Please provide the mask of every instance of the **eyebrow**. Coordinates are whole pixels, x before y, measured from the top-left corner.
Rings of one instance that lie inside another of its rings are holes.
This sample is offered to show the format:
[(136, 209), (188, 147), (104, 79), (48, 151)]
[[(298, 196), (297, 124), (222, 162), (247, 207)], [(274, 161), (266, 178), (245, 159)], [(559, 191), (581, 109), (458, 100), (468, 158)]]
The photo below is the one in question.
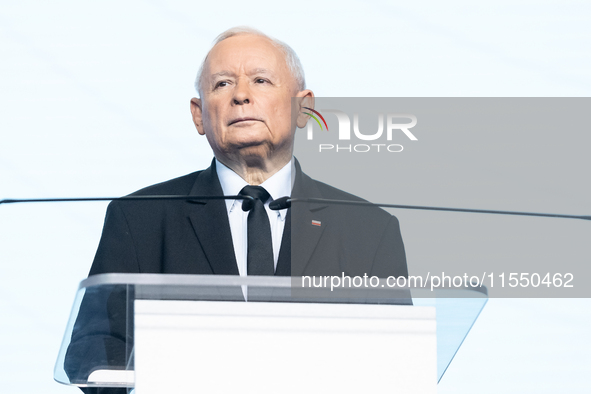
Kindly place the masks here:
[(231, 72), (227, 71), (220, 71), (222, 72), (215, 73), (210, 75), (210, 78), (214, 78), (226, 76), (235, 76), (235, 74)]
[[(217, 79), (228, 76), (233, 77), (237, 75), (230, 71), (225, 70), (216, 73), (210, 74), (209, 79), (211, 86), (215, 84)], [(249, 71), (248, 74), (250, 76), (258, 74), (268, 75), (273, 78), (277, 75), (273, 71), (265, 68), (256, 68)]]
[(256, 74), (269, 74), (274, 75), (274, 74), (271, 70), (264, 68), (255, 68), (257, 69), (250, 70), (249, 75)]
[[(247, 73), (250, 75), (257, 74), (266, 74), (275, 75), (273, 74), (275, 73), (268, 69), (264, 68), (256, 68), (251, 70)], [(214, 79), (218, 77), (230, 76), (234, 76), (236, 75), (232, 72), (228, 71), (221, 71), (210, 75), (210, 78)]]

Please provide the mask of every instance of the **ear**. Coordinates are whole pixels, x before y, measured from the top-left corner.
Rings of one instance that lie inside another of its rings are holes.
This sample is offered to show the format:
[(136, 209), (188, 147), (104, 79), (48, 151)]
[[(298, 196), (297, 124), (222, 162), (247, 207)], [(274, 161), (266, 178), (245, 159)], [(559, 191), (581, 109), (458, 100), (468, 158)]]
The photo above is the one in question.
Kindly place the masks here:
[(190, 108), (192, 116), (193, 121), (197, 130), (200, 135), (205, 135), (205, 131), (203, 127), (202, 116), (202, 103), (201, 99), (197, 98), (192, 98), (190, 102)]
[(297, 102), (298, 106), (297, 111), (298, 109), (298, 115), (296, 121), (298, 128), (304, 128), (308, 122), (309, 116), (303, 112), (311, 112), (304, 107), (314, 108), (315, 101), (314, 98), (314, 93), (310, 90), (307, 89), (297, 93), (296, 97), (298, 98)]

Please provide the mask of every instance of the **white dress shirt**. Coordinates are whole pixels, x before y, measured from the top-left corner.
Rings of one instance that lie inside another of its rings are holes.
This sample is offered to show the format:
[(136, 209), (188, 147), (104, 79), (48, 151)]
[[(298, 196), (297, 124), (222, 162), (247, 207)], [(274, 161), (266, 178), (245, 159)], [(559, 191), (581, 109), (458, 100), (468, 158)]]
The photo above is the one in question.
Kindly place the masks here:
[[(285, 196), (291, 196), (292, 182), (292, 174), (296, 174), (294, 169), (292, 172), (293, 159), (281, 169), (260, 185), (270, 194), (270, 198), (265, 204), (265, 208), (269, 217), (272, 239), (274, 266), (276, 270), (286, 216), (287, 209), (275, 211), (269, 208), (270, 201)], [(226, 204), (234, 250), (240, 276), (247, 276), (247, 220), (249, 212), (242, 211), (242, 200), (226, 200)], [(216, 170), (224, 195), (238, 195), (242, 188), (249, 184), (232, 170), (216, 159)]]

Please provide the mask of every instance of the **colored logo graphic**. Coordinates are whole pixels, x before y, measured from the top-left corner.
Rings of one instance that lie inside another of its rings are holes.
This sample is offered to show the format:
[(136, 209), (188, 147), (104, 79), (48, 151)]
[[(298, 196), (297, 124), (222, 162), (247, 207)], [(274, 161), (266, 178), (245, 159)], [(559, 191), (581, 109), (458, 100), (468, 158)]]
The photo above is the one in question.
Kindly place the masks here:
[[(319, 116), (326, 127), (326, 128), (328, 132), (328, 127), (326, 122), (323, 116), (317, 111), (313, 109), (308, 107), (303, 107), (306, 109), (310, 111)], [(313, 118), (319, 125), (321, 129), (322, 131), (323, 129), (322, 125), (320, 122), (318, 118), (311, 113), (305, 112), (303, 113), (306, 114)]]

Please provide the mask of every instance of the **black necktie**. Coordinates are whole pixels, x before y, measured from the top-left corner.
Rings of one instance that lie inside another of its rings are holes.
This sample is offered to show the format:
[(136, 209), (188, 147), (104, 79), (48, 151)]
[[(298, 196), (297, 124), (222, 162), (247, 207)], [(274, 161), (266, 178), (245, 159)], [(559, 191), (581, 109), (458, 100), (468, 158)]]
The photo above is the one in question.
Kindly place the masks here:
[(247, 255), (247, 275), (274, 275), (274, 260), (273, 255), (271, 231), (268, 214), (265, 209), (264, 204), (270, 197), (269, 193), (261, 186), (246, 186), (240, 192), (241, 195), (252, 196), (255, 200), (249, 213), (247, 223), (248, 228), (247, 233), (248, 244)]

